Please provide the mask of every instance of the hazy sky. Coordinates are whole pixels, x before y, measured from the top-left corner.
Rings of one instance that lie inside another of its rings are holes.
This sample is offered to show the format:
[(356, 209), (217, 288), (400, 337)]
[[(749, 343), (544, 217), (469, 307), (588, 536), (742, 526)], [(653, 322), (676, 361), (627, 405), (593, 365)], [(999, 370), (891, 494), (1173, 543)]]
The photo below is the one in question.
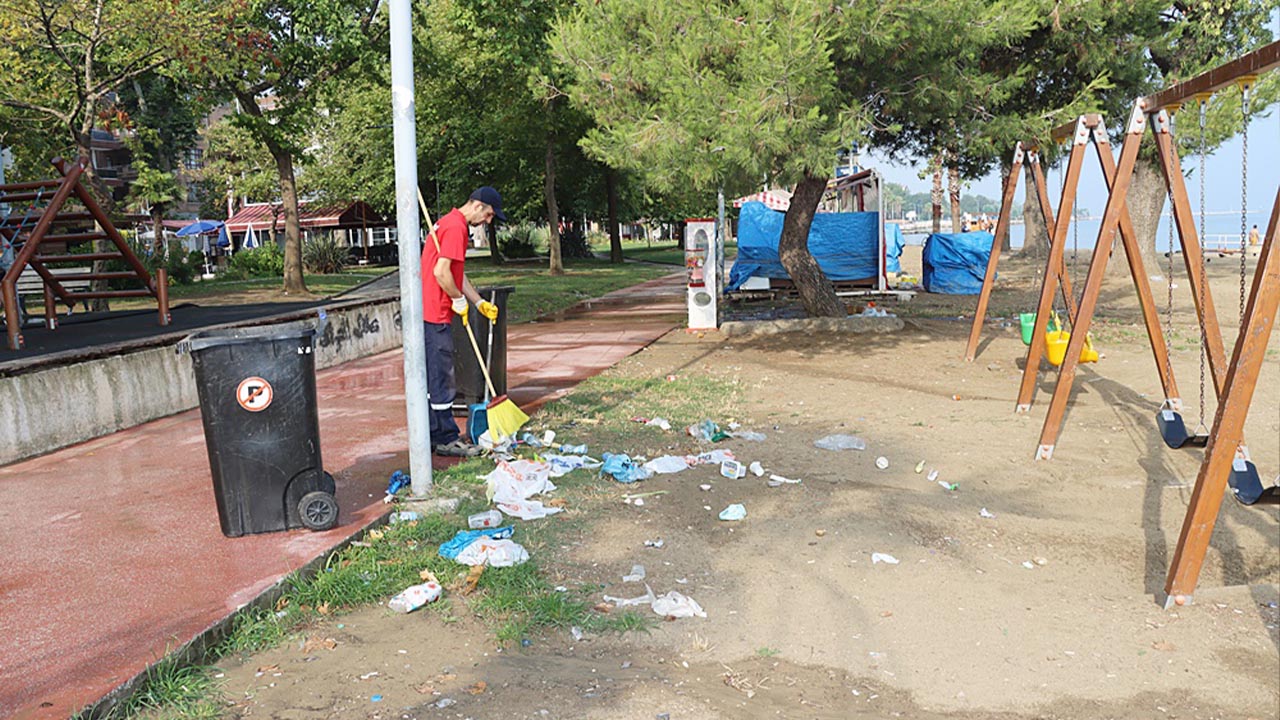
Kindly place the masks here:
[[(1275, 199), (1280, 170), (1280, 106), (1271, 106), (1263, 117), (1261, 113), (1255, 115), (1249, 130), (1249, 209), (1269, 213)], [(1206, 159), (1206, 210), (1213, 211), (1239, 210), (1241, 189), (1240, 173), (1242, 137), (1238, 135), (1222, 145)], [(1107, 198), (1096, 154), (1091, 152), (1086, 157), (1082, 171), (1077, 204), (1096, 216), (1102, 214)], [(878, 170), (889, 181), (904, 184), (913, 192), (928, 192), (932, 178), (918, 179), (919, 167), (892, 164), (872, 149), (863, 160), (865, 164)], [(963, 192), (980, 194), (997, 200), (1002, 195), (998, 170), (967, 186)], [(1197, 170), (1187, 180), (1192, 209), (1199, 208), (1198, 155), (1188, 155), (1181, 158), (1184, 171)], [(1059, 172), (1056, 168), (1045, 168), (1053, 204), (1057, 207), (1060, 191)], [(1195, 131), (1195, 115), (1184, 112), (1176, 129), (1182, 134)], [(1019, 182), (1018, 202), (1024, 198), (1025, 182)], [(1112, 147), (1118, 157), (1119, 143)]]

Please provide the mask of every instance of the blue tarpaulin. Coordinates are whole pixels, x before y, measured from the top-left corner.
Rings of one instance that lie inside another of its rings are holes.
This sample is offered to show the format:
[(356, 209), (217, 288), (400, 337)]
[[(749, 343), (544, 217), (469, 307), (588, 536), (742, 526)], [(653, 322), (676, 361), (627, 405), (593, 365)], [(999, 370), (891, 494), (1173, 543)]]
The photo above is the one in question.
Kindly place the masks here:
[(885, 223), (886, 252), (886, 272), (901, 273), (900, 259), (905, 243), (904, 238), (899, 225), (894, 223)]
[(922, 253), (923, 273), (922, 281), (925, 291), (948, 294), (977, 294), (981, 291), (994, 237), (990, 232), (969, 232), (956, 234), (932, 234), (926, 239)]
[[(829, 280), (838, 281), (875, 279), (879, 276), (879, 249), (878, 234), (879, 214), (875, 212), (819, 213), (814, 216), (809, 233), (809, 250)], [(726, 291), (737, 290), (749, 277), (789, 278), (779, 259), (778, 248), (785, 213), (770, 210), (761, 202), (747, 202), (741, 208), (738, 227), (738, 255), (732, 269)]]

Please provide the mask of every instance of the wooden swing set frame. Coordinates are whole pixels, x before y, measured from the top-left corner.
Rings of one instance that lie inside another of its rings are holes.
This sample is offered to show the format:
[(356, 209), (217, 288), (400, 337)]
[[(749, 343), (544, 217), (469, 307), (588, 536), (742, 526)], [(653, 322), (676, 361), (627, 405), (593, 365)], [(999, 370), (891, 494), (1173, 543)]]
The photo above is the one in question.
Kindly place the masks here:
[[(1176, 112), (1187, 99), (1204, 98), (1229, 85), (1255, 81), (1256, 76), (1280, 65), (1280, 41), (1272, 43), (1168, 89), (1134, 101), (1118, 160), (1113, 157), (1102, 120), (1084, 116), (1075, 121), (1078, 128), (1091, 128), (1109, 193), (1105, 211), (1078, 308), (1071, 319), (1071, 335), (1042, 430), (1035, 459), (1051, 459), (1118, 230), (1124, 245), (1165, 395), (1165, 408), (1181, 410), (1181, 403), (1147, 277), (1137, 247), (1125, 200), (1135, 169), (1140, 145), (1150, 127), (1172, 209), (1218, 404), (1200, 468), (1165, 584), (1165, 607), (1188, 603), (1198, 579), (1235, 460), (1249, 458), (1242, 432), (1280, 304), (1280, 194), (1279, 188), (1245, 308), (1241, 328), (1231, 358), (1226, 357), (1221, 329), (1203, 271), (1202, 250), (1172, 133), (1170, 111)], [(1037, 319), (1019, 393), (1017, 412), (1025, 412), (1030, 406), (1057, 279), (1065, 274), (1062, 262), (1067, 227), (1078, 182), (1084, 142), (1078, 129), (1072, 146), (1037, 311)], [(993, 248), (965, 359), (973, 360), (998, 260), (998, 242)], [(1011, 171), (1004, 193), (1000, 222), (1005, 228), (1017, 178)], [(1065, 136), (1060, 127), (1053, 132), (1055, 140)]]

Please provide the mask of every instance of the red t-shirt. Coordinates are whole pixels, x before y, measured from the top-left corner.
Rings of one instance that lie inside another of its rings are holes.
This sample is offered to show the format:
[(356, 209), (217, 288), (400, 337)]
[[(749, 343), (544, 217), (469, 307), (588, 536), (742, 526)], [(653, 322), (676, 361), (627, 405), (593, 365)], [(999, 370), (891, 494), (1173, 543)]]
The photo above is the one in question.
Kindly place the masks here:
[(433, 323), (442, 324), (451, 322), (451, 299), (440, 286), (434, 275), (434, 268), (439, 257), (451, 259), (451, 273), (458, 290), (462, 289), (466, 251), (469, 238), (469, 226), (463, 214), (456, 208), (440, 219), (436, 226), (436, 236), (440, 244), (439, 253), (429, 233), (424, 244), (421, 263), (424, 321)]

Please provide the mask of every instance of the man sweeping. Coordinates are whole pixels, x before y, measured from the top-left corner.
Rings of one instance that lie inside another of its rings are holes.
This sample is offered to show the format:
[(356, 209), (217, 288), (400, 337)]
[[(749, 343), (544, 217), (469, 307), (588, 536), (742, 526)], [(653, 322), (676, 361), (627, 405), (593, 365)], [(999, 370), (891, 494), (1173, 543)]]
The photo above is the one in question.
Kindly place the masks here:
[(485, 186), (473, 192), (466, 203), (441, 217), (435, 228), (436, 242), (426, 241), (422, 255), (422, 281), (431, 437), (435, 454), (444, 456), (469, 457), (479, 454), (480, 447), (461, 438), (452, 413), (456, 390), (454, 371), (454, 346), (451, 328), (451, 313), (456, 313), (466, 321), (470, 301), (491, 324), (498, 316), (498, 306), (482, 299), (466, 276), (464, 270), (470, 227), (489, 224), (495, 218), (505, 221), (500, 194), (493, 187)]

